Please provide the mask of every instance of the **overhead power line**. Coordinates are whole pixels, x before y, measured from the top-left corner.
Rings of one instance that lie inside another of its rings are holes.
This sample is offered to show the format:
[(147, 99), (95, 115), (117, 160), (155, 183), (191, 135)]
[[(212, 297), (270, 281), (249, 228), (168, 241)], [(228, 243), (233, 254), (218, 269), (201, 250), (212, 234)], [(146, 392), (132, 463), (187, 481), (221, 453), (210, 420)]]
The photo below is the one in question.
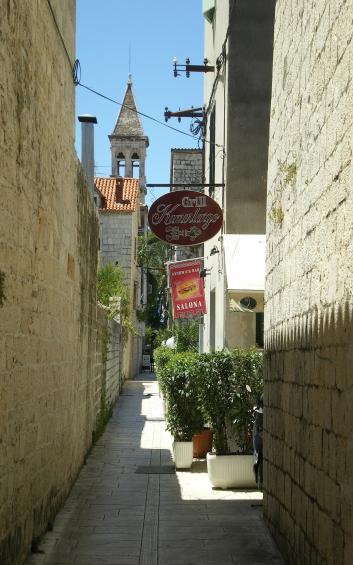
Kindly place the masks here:
[[(76, 86), (80, 86), (85, 89), (102, 98), (122, 107), (126, 108), (131, 111), (136, 113), (162, 126), (196, 140), (193, 135), (184, 131), (169, 125), (154, 117), (137, 110), (126, 105), (82, 83), (81, 82), (79, 77), (80, 71), (80, 67), (79, 62), (77, 59), (74, 66), (73, 71), (74, 82)], [(222, 145), (205, 140), (206, 143), (213, 144), (218, 147), (223, 148)]]

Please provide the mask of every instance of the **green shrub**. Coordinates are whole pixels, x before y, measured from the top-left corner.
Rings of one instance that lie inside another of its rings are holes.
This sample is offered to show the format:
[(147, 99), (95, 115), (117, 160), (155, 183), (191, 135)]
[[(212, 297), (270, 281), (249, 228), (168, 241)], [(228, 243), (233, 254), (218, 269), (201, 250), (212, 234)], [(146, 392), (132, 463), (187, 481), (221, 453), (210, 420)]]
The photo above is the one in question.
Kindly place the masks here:
[(194, 434), (201, 431), (203, 427), (203, 415), (200, 409), (197, 392), (197, 355), (192, 353), (174, 353), (160, 372), (160, 380), (162, 389), (167, 401), (168, 408), (166, 415), (167, 428), (171, 433), (176, 441), (191, 441)]
[(243, 453), (251, 453), (253, 449), (252, 440), (253, 416), (253, 410), (263, 391), (263, 357), (262, 353), (254, 347), (249, 349), (236, 348), (232, 353), (233, 366), (232, 403), (230, 415), (233, 425), (232, 427), (239, 450)]
[(156, 348), (153, 353), (154, 357), (155, 367), (156, 376), (159, 384), (160, 389), (166, 398), (166, 393), (164, 389), (163, 377), (163, 373), (164, 369), (169, 362), (175, 354), (175, 351), (168, 347), (164, 346), (159, 346), (161, 347)]
[(204, 413), (206, 420), (212, 427), (214, 434), (214, 448), (217, 453), (224, 453), (228, 452), (227, 428), (226, 424), (227, 418), (230, 412), (232, 403), (232, 392), (233, 360), (231, 354), (223, 351), (203, 354), (198, 357), (197, 364), (198, 391), (199, 405)]
[(128, 315), (130, 296), (130, 292), (125, 280), (124, 270), (119, 266), (108, 263), (100, 269), (98, 273), (97, 288), (97, 296), (99, 301), (104, 305), (109, 306), (111, 298), (119, 296), (122, 302), (121, 307), (124, 315)]
[(219, 454), (229, 452), (230, 439), (234, 440), (239, 451), (243, 453), (252, 453), (252, 441), (253, 409), (263, 390), (262, 365), (262, 353), (255, 348), (245, 349), (238, 348), (231, 353), (223, 351), (199, 355), (197, 359), (197, 373), (199, 406), (205, 416), (205, 420), (210, 424), (214, 432), (214, 450)]
[(199, 324), (194, 321), (182, 321), (175, 325), (174, 330), (174, 334), (176, 337), (176, 348), (177, 352), (188, 352), (186, 351), (198, 352), (199, 346)]

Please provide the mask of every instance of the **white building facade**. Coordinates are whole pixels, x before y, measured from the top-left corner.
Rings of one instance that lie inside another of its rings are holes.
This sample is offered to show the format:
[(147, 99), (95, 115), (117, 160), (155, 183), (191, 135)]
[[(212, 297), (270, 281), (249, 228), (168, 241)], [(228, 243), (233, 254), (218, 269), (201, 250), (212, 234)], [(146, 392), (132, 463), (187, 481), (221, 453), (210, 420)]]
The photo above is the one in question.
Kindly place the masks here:
[(201, 351), (211, 351), (238, 346), (263, 345), (263, 309), (266, 216), (266, 185), (272, 66), (274, 0), (265, 1), (259, 0), (226, 0), (222, 2), (207, 0), (204, 4), (205, 28), (205, 56), (215, 71), (205, 74), (204, 101), (206, 112), (205, 167), (205, 183), (220, 185), (208, 190), (208, 194), (218, 202), (224, 213), (223, 229), (213, 238), (204, 244), (205, 268), (209, 269), (205, 278), (207, 309), (200, 331)]

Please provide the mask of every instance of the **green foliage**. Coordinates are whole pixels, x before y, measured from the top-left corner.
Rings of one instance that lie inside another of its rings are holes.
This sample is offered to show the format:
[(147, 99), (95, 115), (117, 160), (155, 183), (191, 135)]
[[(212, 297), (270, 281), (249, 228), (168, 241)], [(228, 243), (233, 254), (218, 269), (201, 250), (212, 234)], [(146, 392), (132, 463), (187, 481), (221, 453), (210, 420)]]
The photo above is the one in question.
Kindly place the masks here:
[(285, 162), (279, 161), (278, 162), (279, 169), (283, 176), (283, 181), (285, 185), (289, 184), (294, 185), (296, 181), (297, 175), (297, 166), (295, 162), (293, 162), (289, 164)]
[(277, 204), (273, 206), (270, 212), (270, 219), (275, 223), (281, 226), (283, 222), (284, 218), (284, 213), (282, 207), (280, 203), (277, 203)]
[(139, 238), (138, 255), (139, 266), (147, 272), (147, 279), (149, 290), (146, 308), (139, 313), (139, 318), (152, 328), (157, 329), (165, 326), (167, 322), (166, 307), (167, 272), (165, 264), (169, 245), (160, 240), (153, 234), (149, 233), (147, 237), (143, 236)]
[(131, 314), (130, 299), (130, 290), (128, 286), (125, 282), (125, 275), (122, 268), (111, 263), (108, 263), (98, 271), (97, 293), (98, 301), (109, 308), (111, 318), (117, 315), (121, 315), (121, 321), (124, 328), (133, 335), (137, 335), (137, 333), (133, 323), (130, 318)]
[[(235, 441), (240, 452), (245, 453), (252, 452), (252, 439), (253, 409), (263, 390), (262, 363), (262, 353), (255, 348), (245, 349), (237, 348), (232, 353), (224, 352), (217, 352), (200, 355), (198, 359), (198, 395), (201, 408), (214, 431), (214, 445), (216, 453), (225, 453), (229, 451), (229, 433)], [(231, 421), (232, 425), (227, 424)]]
[(125, 282), (125, 276), (122, 268), (111, 263), (108, 263), (98, 271), (98, 276), (97, 291), (98, 299), (103, 305), (110, 306), (110, 298), (121, 297), (121, 310), (126, 314), (129, 308), (130, 293), (128, 287)]
[(183, 352), (190, 351), (197, 352), (199, 348), (199, 324), (194, 321), (181, 321), (174, 325), (174, 334), (176, 337), (176, 348), (177, 352)]
[(194, 434), (201, 431), (203, 427), (203, 415), (199, 405), (197, 391), (197, 355), (192, 353), (172, 353), (170, 359), (159, 372), (159, 380), (164, 395), (167, 401), (168, 408), (166, 414), (167, 428), (171, 433), (176, 441), (191, 441)]
[(3, 306), (6, 299), (4, 288), (5, 277), (5, 273), (2, 271), (0, 271), (0, 307), (2, 307)]
[(165, 396), (165, 392), (163, 386), (163, 380), (162, 376), (163, 370), (175, 354), (173, 350), (169, 348), (164, 346), (160, 346), (154, 350), (154, 359), (155, 363), (156, 375), (162, 392)]
[(161, 346), (154, 351), (158, 383), (168, 404), (167, 417), (168, 428), (175, 438), (185, 438), (202, 429), (205, 422), (210, 425), (214, 432), (214, 451), (219, 454), (229, 452), (229, 439), (234, 440), (240, 453), (252, 453), (253, 409), (263, 391), (263, 354), (254, 347), (247, 349), (238, 348), (231, 352), (220, 351), (200, 355), (192, 352), (178, 353), (167, 347)]
[(198, 323), (193, 321), (180, 321), (171, 328), (161, 328), (158, 330), (151, 328), (146, 328), (146, 342), (150, 344), (154, 348), (160, 347), (164, 341), (168, 340), (172, 336), (176, 336), (176, 352), (185, 352), (189, 351), (198, 352), (199, 334)]
[(199, 401), (207, 421), (211, 426), (214, 432), (214, 446), (217, 453), (224, 453), (228, 452), (227, 430), (226, 422), (232, 406), (232, 386), (233, 366), (232, 355), (223, 351), (198, 355), (197, 367), (198, 383), (198, 393)]
[(233, 430), (238, 447), (242, 453), (252, 452), (253, 409), (261, 395), (263, 391), (263, 358), (262, 353), (255, 348), (245, 349), (238, 348), (232, 352), (233, 368), (233, 375), (231, 417), (233, 424)]
[(164, 328), (160, 328), (159, 330), (151, 328), (146, 328), (146, 342), (148, 339), (148, 343), (154, 348), (160, 347), (161, 346), (163, 341), (165, 341), (171, 337), (173, 336), (173, 331), (172, 329)]

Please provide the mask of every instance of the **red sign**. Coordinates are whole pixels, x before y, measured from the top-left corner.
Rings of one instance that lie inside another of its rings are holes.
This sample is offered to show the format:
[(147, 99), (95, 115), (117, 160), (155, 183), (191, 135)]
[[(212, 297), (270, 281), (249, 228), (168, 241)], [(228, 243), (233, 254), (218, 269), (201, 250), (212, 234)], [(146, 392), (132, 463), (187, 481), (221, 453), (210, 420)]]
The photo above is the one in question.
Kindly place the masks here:
[(169, 265), (169, 279), (172, 296), (173, 310), (173, 315), (174, 319), (184, 317), (195, 316), (199, 313), (206, 314), (206, 308), (203, 279), (200, 278), (200, 271), (202, 267), (201, 260), (190, 260)]
[(192, 246), (200, 244), (208, 240), (218, 233), (222, 226), (223, 220), (223, 215), (222, 210), (216, 201), (206, 195), (195, 191), (185, 190), (181, 190), (168, 193), (156, 200), (152, 205), (149, 211), (148, 218), (150, 228), (158, 238), (170, 244), (180, 246)]

